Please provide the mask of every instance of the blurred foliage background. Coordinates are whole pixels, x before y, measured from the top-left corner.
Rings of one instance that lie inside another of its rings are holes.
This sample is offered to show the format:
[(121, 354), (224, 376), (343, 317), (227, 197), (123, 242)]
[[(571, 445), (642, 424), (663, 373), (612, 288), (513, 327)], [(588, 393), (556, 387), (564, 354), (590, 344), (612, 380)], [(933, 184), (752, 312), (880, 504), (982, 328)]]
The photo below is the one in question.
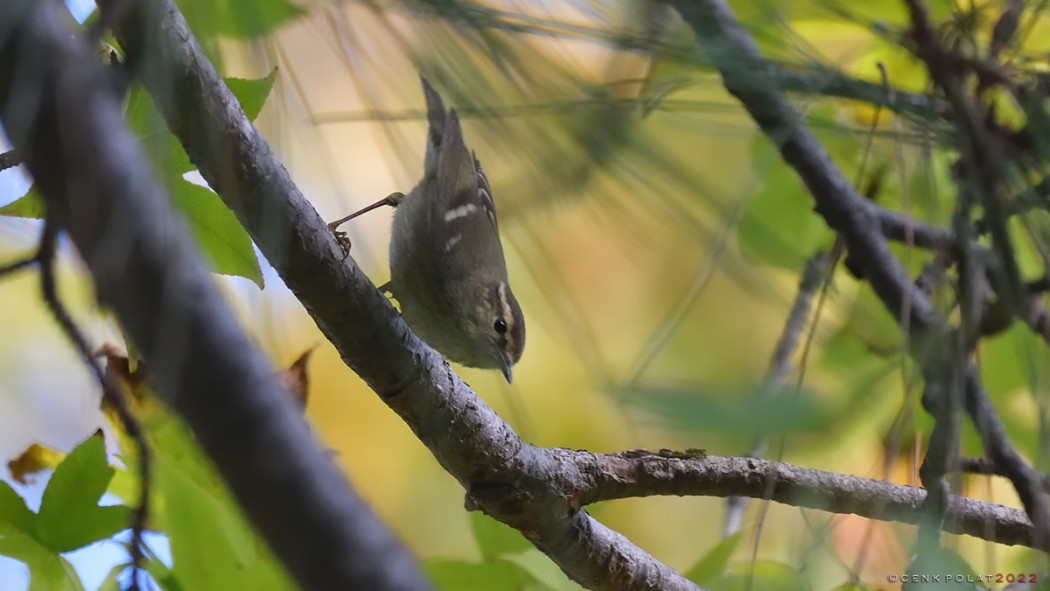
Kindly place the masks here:
[[(759, 434), (772, 438), (770, 457), (801, 465), (912, 484), (931, 423), (919, 407), (917, 370), (902, 358), (902, 336), (869, 287), (839, 269), (827, 291), (809, 348), (799, 353), (787, 386), (773, 393), (763, 385), (805, 262), (834, 242), (800, 183), (698, 56), (692, 33), (668, 6), (634, 0), (475, 2), (455, 0), (389, 2), (181, 0), (180, 7), (224, 76), (247, 79), (276, 78), (256, 123), (322, 217), (336, 219), (393, 191), (408, 191), (421, 175), (425, 128), (418, 75), (425, 75), (462, 114), (467, 142), (478, 154), (493, 185), (512, 282), (528, 321), (528, 346), (510, 387), (494, 372), (456, 368), (530, 443), (604, 452), (633, 448), (702, 448), (713, 454), (746, 454)], [(744, 0), (730, 3), (767, 54), (811, 82), (790, 95), (848, 177), (879, 181), (878, 203), (947, 226), (954, 196), (936, 126), (918, 115), (897, 118), (863, 103), (829, 96), (832, 80), (880, 82), (880, 62), (897, 89), (923, 93), (929, 86), (925, 71), (897, 42), (907, 22), (902, 1)], [(263, 259), (260, 278), (219, 277), (245, 328), (280, 367), (313, 346), (307, 416), (356, 486), (400, 537), (423, 559), (483, 559), (459, 488), (401, 422), (349, 371)], [(66, 452), (102, 424), (97, 391), (43, 308), (31, 275), (0, 282), (0, 455), (15, 457), (34, 441)], [(913, 528), (752, 502), (728, 565), (768, 562), (788, 565), (809, 588), (828, 589), (853, 579), (877, 585), (906, 568)], [(646, 498), (592, 506), (594, 516), (676, 569), (687, 571), (720, 542), (725, 500), (712, 498)], [(1046, 468), (1046, 349), (1025, 329), (1017, 326), (979, 348), (983, 376), (1016, 445), (1035, 465)], [(389, 210), (351, 221), (352, 254), (377, 285), (388, 280)], [(962, 39), (985, 40), (1005, 2), (929, 0), (934, 16)], [(65, 294), (96, 343), (123, 343), (119, 330), (95, 309), (89, 285), (68, 248), (62, 273)], [(977, 572), (1029, 571), (1035, 557), (1025, 551), (951, 537), (949, 542)], [(1050, 24), (1040, 2), (1027, 11), (1015, 58), (1036, 71), (1045, 64)], [(36, 222), (0, 217), (0, 254), (9, 259), (33, 247)], [(1017, 506), (1015, 494), (1004, 481), (967, 476), (964, 494)], [(0, 199), (11, 202), (26, 190), (19, 171), (0, 173)], [(928, 253), (894, 248), (914, 273), (929, 260)], [(977, 437), (968, 429), (963, 453), (979, 456)], [(1, 572), (22, 582), (17, 566)]]

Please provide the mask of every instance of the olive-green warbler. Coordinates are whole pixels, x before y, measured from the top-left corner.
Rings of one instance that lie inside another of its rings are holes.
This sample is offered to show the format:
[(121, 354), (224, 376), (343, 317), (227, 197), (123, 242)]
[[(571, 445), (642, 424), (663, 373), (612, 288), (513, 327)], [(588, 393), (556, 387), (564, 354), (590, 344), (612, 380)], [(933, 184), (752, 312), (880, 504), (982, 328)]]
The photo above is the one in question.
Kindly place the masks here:
[(395, 207), (390, 252), (391, 280), (385, 287), (400, 303), (402, 316), (420, 337), (451, 360), (472, 367), (500, 369), (509, 383), (512, 379), (512, 367), (521, 357), (525, 342), (525, 325), (522, 311), (510, 287), (491, 188), (476, 155), (466, 147), (456, 110), (446, 110), (441, 97), (425, 79), (421, 79), (426, 102), (429, 128), (423, 178), (409, 194), (396, 193), (328, 225), (348, 249), (345, 233), (336, 231), (337, 226), (361, 214), (385, 205)]

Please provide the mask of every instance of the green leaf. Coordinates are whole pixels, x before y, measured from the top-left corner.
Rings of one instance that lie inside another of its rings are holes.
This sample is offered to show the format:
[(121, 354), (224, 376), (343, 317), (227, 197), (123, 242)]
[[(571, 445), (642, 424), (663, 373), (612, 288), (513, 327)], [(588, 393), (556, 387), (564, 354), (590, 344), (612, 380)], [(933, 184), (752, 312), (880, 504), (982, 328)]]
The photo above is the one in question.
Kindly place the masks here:
[(44, 492), (38, 517), (37, 526), (39, 538), (46, 546), (56, 552), (68, 552), (99, 540), (108, 538), (129, 526), (131, 510), (124, 506), (98, 506), (98, 502), (113, 476), (115, 470), (108, 465), (102, 437), (90, 437), (74, 449), (58, 466), (51, 477)]
[(218, 3), (218, 11), (217, 30), (219, 34), (233, 37), (246, 38), (262, 36), (273, 32), (282, 25), (296, 17), (303, 15), (304, 11), (286, 0), (225, 0)]
[[(835, 17), (839, 10), (850, 16), (840, 18), (854, 21), (863, 17), (883, 20), (903, 24), (907, 16), (905, 4), (888, 0), (874, 0), (858, 3), (847, 3), (818, 1), (778, 2), (774, 0), (757, 0), (757, 1), (733, 3), (734, 12), (741, 21), (755, 27), (770, 26), (775, 23), (782, 25), (782, 21), (789, 21), (819, 19), (829, 19)], [(938, 2), (925, 3), (935, 7), (946, 3)], [(773, 35), (760, 35), (764, 41)], [(792, 38), (788, 35), (782, 35), (778, 37)]]
[(866, 346), (869, 352), (882, 356), (897, 354), (903, 345), (903, 335), (899, 325), (867, 281), (859, 286), (845, 323), (845, 329)]
[(219, 498), (219, 492), (204, 484), (196, 482), (174, 466), (167, 466), (158, 471), (158, 483), (165, 500), (165, 509), (174, 565), (180, 582), (206, 581), (209, 588), (242, 588), (241, 568), (252, 561), (251, 550), (252, 540), (234, 521), (223, 517), (223, 511), (228, 507), (227, 499)]
[(821, 366), (833, 372), (852, 374), (858, 365), (862, 365), (878, 361), (885, 358), (873, 356), (867, 345), (855, 334), (846, 328), (835, 330), (821, 345), (819, 351), (820, 355), (819, 360)]
[(995, 402), (1008, 404), (1007, 396), (1026, 386), (1031, 386), (1034, 392), (1038, 386), (1037, 374), (1039, 366), (1045, 362), (1040, 352), (1044, 346), (1041, 342), (1024, 323), (1015, 322), (1007, 331), (989, 338), (982, 339), (980, 347), (981, 374), (983, 383)]
[(48, 543), (58, 552), (68, 552), (101, 540), (107, 539), (119, 532), (128, 528), (131, 522), (132, 512), (130, 507), (121, 505), (117, 506), (93, 506), (91, 511), (84, 515), (80, 515), (57, 528), (52, 527), (53, 534), (45, 534), (42, 530), (41, 535), (49, 535)]
[(753, 150), (753, 168), (763, 181), (758, 191), (750, 198), (740, 219), (737, 235), (742, 253), (764, 263), (793, 270), (800, 270), (807, 260), (822, 247), (829, 245), (833, 235), (824, 222), (813, 210), (813, 201), (794, 171), (781, 160), (776, 146), (764, 138), (759, 138)]
[(475, 539), (481, 551), (482, 556), (484, 561), (491, 561), (504, 555), (519, 552), (533, 548), (530, 542), (514, 529), (480, 512), (471, 512), (470, 516), (471, 524)]
[[(182, 591), (170, 569), (151, 552), (148, 546), (144, 548), (145, 556), (142, 565), (155, 584), (145, 588), (153, 589), (158, 587), (164, 591)], [(120, 580), (130, 566), (130, 562), (123, 562), (112, 567), (107, 576), (97, 591), (124, 591)]]
[(178, 3), (195, 34), (206, 38), (215, 35), (246, 39), (267, 35), (292, 19), (303, 14), (304, 10), (292, 4), (287, 0), (179, 0)]
[(45, 212), (45, 208), (42, 198), (32, 185), (25, 195), (6, 205), (0, 208), (0, 216), (37, 219), (43, 219)]
[[(165, 179), (175, 205), (186, 214), (192, 234), (215, 272), (248, 278), (263, 288), (263, 279), (257, 256), (252, 246), (251, 239), (234, 215), (214, 192), (185, 180), (183, 176), (194, 168), (178, 140), (170, 132), (149, 95), (140, 89), (135, 89), (128, 101), (128, 123), (138, 135), (158, 174)], [(272, 88), (276, 75), (276, 69), (266, 77), (256, 80), (228, 79), (227, 83), (249, 117), (253, 118), (257, 116)]]
[(743, 531), (738, 532), (721, 540), (691, 568), (685, 573), (685, 577), (699, 585), (706, 585), (714, 579), (723, 575), (730, 560), (741, 540)]
[(29, 591), (84, 591), (83, 585), (72, 565), (63, 557), (46, 551), (42, 548), (39, 554), (31, 557), (21, 557), (30, 569), (30, 584)]
[(530, 574), (520, 567), (508, 561), (498, 560), (482, 563), (474, 563), (458, 560), (432, 560), (425, 563), (424, 570), (438, 591), (519, 591), (524, 586), (538, 583)]
[[(1007, 230), (1016, 237), (1012, 244), (1015, 257), (1022, 276), (1031, 277), (1039, 277), (1043, 275), (1044, 257), (1046, 252), (1050, 252), (1050, 212), (1038, 209), (1019, 216), (1012, 218), (1007, 225)], [(1046, 205), (1039, 204), (1040, 209)]]
[(34, 531), (34, 521), (35, 515), (26, 505), (24, 501), (7, 482), (0, 480), (0, 522), (19, 530), (26, 532)]
[[(128, 125), (138, 137), (157, 174), (169, 189), (175, 205), (186, 215), (191, 233), (216, 273), (245, 277), (263, 288), (263, 275), (250, 238), (235, 216), (215, 193), (185, 180), (183, 176), (194, 168), (181, 144), (171, 133), (148, 93), (141, 88), (136, 88), (130, 93), (127, 110)], [(255, 80), (230, 78), (226, 81), (250, 120), (257, 117), (272, 89), (277, 73), (275, 68), (268, 76)], [(31, 188), (25, 195), (0, 209), (0, 216), (31, 218), (42, 218), (44, 214), (43, 201), (35, 189)]]
[(157, 558), (152, 558), (146, 562), (146, 570), (163, 591), (182, 591), (184, 588), (179, 583), (173, 572)]
[(122, 591), (119, 578), (124, 571), (128, 568), (130, 564), (125, 562), (113, 566), (100, 586), (96, 591)]
[(173, 578), (151, 570), (158, 579), (169, 579), (164, 589), (235, 589), (290, 590), (295, 588), (283, 569), (247, 523), (240, 510), (206, 458), (182, 424), (173, 416), (156, 417), (151, 424), (151, 438), (154, 442), (156, 485), (163, 502), (159, 504), (167, 528), (173, 560)]
[(167, 186), (182, 180), (184, 174), (194, 169), (180, 142), (171, 134), (166, 122), (156, 107), (151, 96), (141, 87), (134, 87), (129, 95), (126, 113), (126, 119), (129, 127), (139, 139), (140, 143), (154, 167), (154, 170)]
[(917, 554), (913, 563), (907, 567), (910, 574), (922, 575), (926, 574), (933, 575), (942, 575), (947, 572), (957, 575), (966, 575), (974, 579), (976, 574), (971, 566), (958, 554), (946, 548), (931, 547)]
[(175, 185), (173, 195), (175, 204), (187, 216), (190, 230), (204, 254), (216, 272), (248, 278), (261, 288), (263, 287), (263, 276), (250, 238), (235, 216), (216, 194), (209, 189), (186, 182), (180, 182)]
[(505, 556), (504, 559), (517, 565), (534, 577), (543, 587), (558, 591), (582, 591), (582, 587), (567, 577), (561, 569), (547, 556), (534, 547), (521, 553)]
[[(169, 131), (166, 123), (149, 94), (140, 87), (135, 87), (130, 94), (126, 115), (129, 126), (145, 144), (155, 166), (170, 168), (166, 176), (178, 176), (195, 169), (179, 142)], [(257, 79), (225, 78), (224, 80), (237, 99), (246, 116), (252, 121), (257, 117), (270, 93), (277, 75), (275, 67), (267, 76)]]
[(809, 591), (809, 586), (793, 568), (784, 564), (768, 562), (759, 562), (752, 565), (741, 565), (733, 569), (727, 574), (708, 583), (707, 588), (711, 591)]
[(953, 155), (948, 153), (936, 152), (928, 162), (916, 167), (909, 181), (909, 190), (912, 201), (913, 210), (912, 214), (919, 219), (923, 219), (936, 223), (947, 223), (948, 219), (942, 219), (954, 209), (955, 185), (950, 173), (951, 166), (954, 161)]
[(21, 528), (16, 524), (0, 518), (0, 553), (25, 563), (30, 572), (30, 591), (84, 591), (78, 576), (70, 564), (58, 554), (41, 544), (32, 531)]
[(746, 438), (764, 435), (818, 431), (827, 428), (836, 416), (824, 402), (819, 402), (809, 394), (786, 389), (782, 391), (761, 389), (746, 393), (705, 391), (700, 387), (661, 387), (640, 385), (632, 388), (623, 395), (633, 403), (664, 418), (669, 427), (710, 434), (717, 433)]
[(276, 67), (265, 78), (255, 79), (226, 78), (225, 82), (238, 100), (242, 109), (249, 120), (254, 121), (258, 116), (272, 89), (277, 73)]
[[(228, 275), (240, 276), (249, 279), (261, 288), (265, 285), (262, 272), (250, 238), (235, 216), (215, 193), (205, 188), (179, 179), (173, 183), (173, 199), (176, 206), (186, 215), (191, 233), (215, 272)], [(13, 217), (42, 218), (44, 213), (42, 200), (37, 192), (31, 189), (25, 196), (0, 209), (0, 215)], [(168, 172), (174, 173), (181, 165)], [(179, 146), (178, 151), (185, 157)]]
[(832, 591), (878, 591), (878, 588), (865, 585), (855, 582), (846, 582), (833, 589)]
[(0, 481), (0, 554), (16, 559), (26, 564), (30, 572), (30, 591), (83, 591), (83, 586), (71, 565), (56, 552), (44, 545), (37, 534), (37, 515), (30, 511), (20, 496), (6, 482)]

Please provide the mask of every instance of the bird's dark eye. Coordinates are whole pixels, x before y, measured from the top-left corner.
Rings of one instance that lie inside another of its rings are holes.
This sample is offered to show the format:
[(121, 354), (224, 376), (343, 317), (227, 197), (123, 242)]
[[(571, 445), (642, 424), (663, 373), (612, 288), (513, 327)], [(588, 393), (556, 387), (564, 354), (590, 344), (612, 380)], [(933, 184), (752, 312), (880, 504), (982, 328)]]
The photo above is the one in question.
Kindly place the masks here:
[(500, 334), (504, 334), (507, 329), (507, 324), (505, 320), (501, 318), (495, 320), (493, 327), (496, 332)]

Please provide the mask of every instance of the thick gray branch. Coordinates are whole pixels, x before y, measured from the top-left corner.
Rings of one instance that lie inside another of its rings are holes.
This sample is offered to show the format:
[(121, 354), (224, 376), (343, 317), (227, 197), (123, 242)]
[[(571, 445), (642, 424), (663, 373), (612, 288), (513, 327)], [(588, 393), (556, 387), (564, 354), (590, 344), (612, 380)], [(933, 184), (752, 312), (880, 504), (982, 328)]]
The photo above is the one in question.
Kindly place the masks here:
[(151, 176), (151, 166), (122, 121), (121, 105), (91, 48), (65, 25), (64, 8), (58, 0), (7, 0), (0, 3), (0, 114), (7, 134), (24, 160), (46, 203), (49, 215), (69, 234), (94, 278), (100, 299), (113, 309), (150, 364), (157, 391), (186, 419), (246, 512), (303, 588), (413, 590), (429, 588), (415, 562), (349, 487), (345, 478), (317, 446), (289, 393), (278, 384), (272, 368), (241, 331), (168, 198)]
[[(592, 589), (643, 590), (695, 590), (697, 586), (582, 511), (564, 506), (546, 487), (547, 455), (526, 444), (454, 374), (442, 357), (419, 340), (352, 259), (345, 259), (332, 234), (277, 161), (205, 56), (173, 3), (167, 0), (137, 2), (138, 8), (115, 31), (128, 56), (128, 60), (206, 180), (238, 216), (273, 265), (347, 363), (408, 424), (446, 470), (458, 479), (484, 511), (520, 530), (575, 580)], [(102, 11), (112, 8), (113, 0), (99, 0)], [(159, 11), (151, 17), (142, 13), (143, 5)]]

